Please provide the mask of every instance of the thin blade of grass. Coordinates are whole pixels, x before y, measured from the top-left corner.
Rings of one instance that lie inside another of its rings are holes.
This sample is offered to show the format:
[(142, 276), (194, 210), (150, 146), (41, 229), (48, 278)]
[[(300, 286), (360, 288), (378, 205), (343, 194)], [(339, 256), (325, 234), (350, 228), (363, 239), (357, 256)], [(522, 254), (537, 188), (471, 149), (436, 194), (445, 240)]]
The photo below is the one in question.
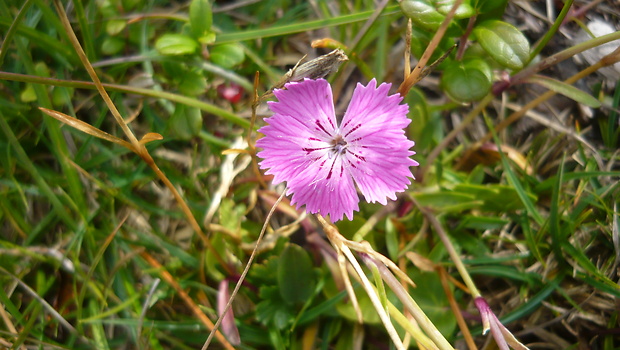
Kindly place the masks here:
[(489, 118), (485, 116), (485, 120), (489, 129), (491, 132), (496, 145), (498, 148), (502, 163), (508, 179), (514, 188), (525, 207), (527, 212), (531, 215), (538, 225), (543, 225), (545, 221), (532, 202), (526, 192), (521, 183), (512, 169), (508, 160), (508, 159), (501, 149), (500, 141)]
[[(61, 201), (51, 188), (51, 187), (31, 161), (27, 154), (20, 144), (1, 111), (0, 112), (0, 128), (4, 133), (16, 156), (19, 162), (36, 182), (38, 187), (43, 193), (45, 197), (49, 200), (52, 205), (53, 209), (60, 219), (69, 227), (74, 230), (78, 227), (75, 221), (69, 214), (66, 209), (66, 205), (61, 202)], [(70, 207), (75, 207), (75, 204), (71, 204)]]
[[(343, 25), (366, 20), (374, 13), (374, 10), (347, 15), (305, 22), (252, 30), (248, 30), (237, 32), (219, 34), (216, 39), (216, 43), (224, 43), (260, 39), (277, 36), (287, 35), (302, 32), (334, 26)], [(387, 15), (399, 12), (400, 10), (398, 5), (393, 5), (386, 8), (382, 15)]]

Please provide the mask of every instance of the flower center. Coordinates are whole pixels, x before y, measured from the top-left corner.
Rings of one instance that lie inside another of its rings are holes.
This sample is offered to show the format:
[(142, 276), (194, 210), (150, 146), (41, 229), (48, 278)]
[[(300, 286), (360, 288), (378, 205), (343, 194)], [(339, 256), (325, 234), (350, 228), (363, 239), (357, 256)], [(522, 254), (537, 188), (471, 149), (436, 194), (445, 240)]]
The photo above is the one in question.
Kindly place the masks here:
[(338, 155), (346, 153), (345, 152), (347, 147), (347, 143), (341, 135), (337, 134), (331, 141), (331, 146), (330, 150), (334, 155)]

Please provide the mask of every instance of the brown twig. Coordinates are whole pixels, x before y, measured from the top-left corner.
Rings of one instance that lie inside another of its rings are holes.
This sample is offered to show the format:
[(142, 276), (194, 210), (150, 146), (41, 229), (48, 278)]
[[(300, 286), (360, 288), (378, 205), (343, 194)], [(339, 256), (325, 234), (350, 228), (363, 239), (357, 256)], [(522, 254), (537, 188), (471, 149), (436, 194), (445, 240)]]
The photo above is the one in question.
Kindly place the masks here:
[(215, 330), (215, 336), (226, 349), (234, 350), (234, 348), (225, 338), (220, 332), (216, 330), (215, 326), (212, 322), (202, 311), (199, 307), (173, 277), (158, 261), (145, 251), (143, 251), (139, 255), (148, 262), (147, 263), (157, 270), (161, 278), (172, 287), (199, 320), (211, 331)]
[(457, 9), (461, 4), (463, 0), (456, 0), (451, 9), (438, 29), (415, 67), (399, 87), (397, 91), (401, 96), (405, 96), (411, 88), (419, 79), (424, 68), (430, 59), (434, 51), (438, 46), (455, 14)]

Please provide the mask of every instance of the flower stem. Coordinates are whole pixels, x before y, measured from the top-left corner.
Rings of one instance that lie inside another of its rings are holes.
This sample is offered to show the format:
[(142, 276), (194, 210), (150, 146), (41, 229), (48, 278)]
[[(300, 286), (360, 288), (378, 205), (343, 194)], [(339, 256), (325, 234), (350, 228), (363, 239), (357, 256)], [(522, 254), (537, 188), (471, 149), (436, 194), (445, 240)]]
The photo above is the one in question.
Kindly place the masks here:
[(563, 23), (572, 5), (573, 0), (566, 0), (560, 13), (551, 28), (547, 31), (542, 39), (537, 43), (535, 47), (530, 54), (530, 57), (525, 65), (527, 66), (542, 50), (555, 34), (559, 28)]
[(481, 294), (477, 288), (466, 268), (460, 257), (442, 226), (435, 216), (428, 209), (421, 207), (419, 203), (412, 197), (410, 198), (430, 223), (433, 228), (442, 241), (456, 268), (468, 289), (470, 293), (474, 298), (481, 297)]

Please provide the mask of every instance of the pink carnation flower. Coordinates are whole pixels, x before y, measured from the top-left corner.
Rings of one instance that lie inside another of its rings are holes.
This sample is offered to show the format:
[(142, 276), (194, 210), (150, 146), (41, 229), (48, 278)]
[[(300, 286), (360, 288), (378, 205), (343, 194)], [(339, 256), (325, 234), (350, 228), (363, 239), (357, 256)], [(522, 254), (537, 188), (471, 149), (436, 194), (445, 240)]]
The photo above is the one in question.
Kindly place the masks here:
[(409, 167), (419, 165), (409, 157), (416, 153), (409, 149), (415, 144), (407, 138), (403, 129), (411, 122), (407, 117), (408, 105), (399, 103), (403, 100), (400, 95), (388, 95), (391, 84), (378, 85), (374, 79), (365, 87), (358, 83), (342, 121), (338, 123), (335, 113), (331, 87), (325, 79), (311, 80), (307, 79), (301, 82), (285, 84), (285, 89), (273, 91), (279, 102), (269, 102), (269, 107), (275, 114), (265, 120), (269, 124), (258, 130), (266, 136), (257, 141), (257, 146), (263, 149), (258, 155), (264, 160), (260, 163), (261, 169), (268, 169), (266, 174), (274, 174), (273, 184), (286, 182), (288, 187), (287, 195), (292, 194), (291, 203), (300, 207), (305, 205), (308, 212), (329, 215), (332, 221), (341, 220), (344, 214), (352, 221), (354, 211), (359, 211), (356, 185), (367, 201), (387, 204), (387, 199), (396, 200), (395, 192), (404, 192), (413, 177)]

